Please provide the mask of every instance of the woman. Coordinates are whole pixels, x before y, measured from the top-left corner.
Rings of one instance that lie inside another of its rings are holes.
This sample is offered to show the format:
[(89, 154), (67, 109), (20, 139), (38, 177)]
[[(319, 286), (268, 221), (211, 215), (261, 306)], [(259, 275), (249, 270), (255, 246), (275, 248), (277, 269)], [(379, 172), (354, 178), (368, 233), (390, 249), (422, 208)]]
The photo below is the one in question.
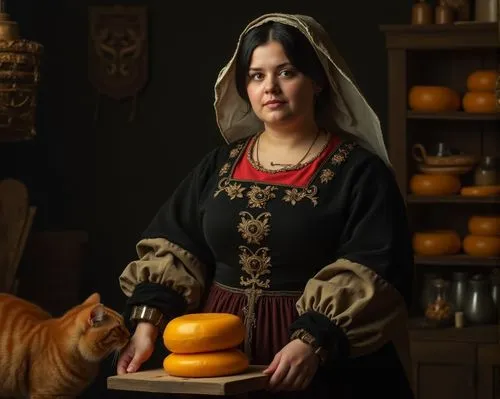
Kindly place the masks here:
[(120, 286), (129, 299), (127, 303), (137, 327), (130, 344), (119, 360), (117, 373), (135, 372), (150, 356), (161, 324), (185, 312), (228, 312), (241, 316), (247, 328), (244, 349), (254, 364), (266, 364), (270, 378), (268, 395), (307, 398), (313, 397), (362, 398), (368, 393), (397, 398), (411, 398), (406, 322), (411, 292), (413, 261), (404, 203), (391, 171), (378, 119), (357, 88), (322, 27), (310, 17), (268, 13), (249, 24), (241, 35), (235, 54), (217, 79), (215, 109), (219, 127), (228, 144), (212, 151), (199, 163), (160, 210), (137, 245), (139, 259), (130, 263), (120, 277)]

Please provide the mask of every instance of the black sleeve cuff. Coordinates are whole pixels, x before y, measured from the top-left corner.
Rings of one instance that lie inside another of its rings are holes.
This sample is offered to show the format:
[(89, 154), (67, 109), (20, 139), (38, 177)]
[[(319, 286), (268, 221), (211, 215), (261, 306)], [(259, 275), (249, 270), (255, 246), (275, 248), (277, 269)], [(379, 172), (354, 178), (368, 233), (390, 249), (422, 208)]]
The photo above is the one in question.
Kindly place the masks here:
[(328, 357), (325, 364), (333, 366), (346, 360), (349, 355), (349, 342), (347, 337), (342, 329), (334, 324), (329, 318), (322, 314), (314, 311), (309, 311), (300, 316), (294, 321), (290, 327), (290, 334), (299, 329), (304, 329), (314, 337), (318, 345), (326, 349), (328, 353)]
[(174, 290), (161, 284), (145, 282), (137, 285), (131, 297), (127, 300), (124, 313), (124, 318), (130, 330), (133, 327), (129, 319), (133, 306), (144, 305), (156, 308), (162, 312), (167, 321), (185, 313), (187, 309), (187, 303), (183, 296)]

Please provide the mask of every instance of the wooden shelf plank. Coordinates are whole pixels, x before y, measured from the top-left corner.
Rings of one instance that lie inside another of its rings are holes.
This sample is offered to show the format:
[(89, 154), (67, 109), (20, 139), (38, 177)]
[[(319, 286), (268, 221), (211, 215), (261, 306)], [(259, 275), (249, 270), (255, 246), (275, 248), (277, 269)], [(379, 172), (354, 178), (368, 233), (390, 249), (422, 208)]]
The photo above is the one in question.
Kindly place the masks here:
[(432, 24), (430, 25), (381, 25), (380, 30), (385, 33), (386, 39), (386, 48), (391, 49), (421, 50), (466, 49), (496, 48), (500, 47), (500, 40), (498, 36), (498, 26), (496, 22), (486, 23), (475, 23), (467, 23), (447, 25)]
[(407, 194), (407, 203), (422, 204), (448, 203), (465, 204), (500, 204), (500, 196), (489, 196), (483, 197), (463, 196), (459, 195), (447, 196), (421, 196), (413, 194)]
[(412, 119), (421, 119), (444, 120), (458, 120), (462, 121), (466, 120), (475, 121), (491, 121), (500, 120), (500, 113), (469, 113), (461, 111), (451, 112), (436, 113), (432, 113), (413, 111), (407, 111), (407, 118)]
[(386, 24), (380, 25), (380, 30), (384, 32), (399, 33), (443, 33), (466, 32), (474, 32), (495, 31), (497, 26), (496, 22), (475, 22), (473, 23), (438, 24), (421, 25), (405, 24)]
[(456, 254), (458, 255), (440, 256), (415, 256), (414, 259), (415, 264), (420, 265), (451, 266), (472, 266), (495, 267), (500, 267), (500, 257), (473, 257), (468, 255), (462, 254)]
[(425, 318), (412, 318), (409, 322), (409, 330), (411, 341), (445, 341), (462, 342), (485, 343), (497, 343), (499, 339), (500, 326), (496, 324), (490, 325), (466, 326), (462, 328), (449, 327), (443, 328), (433, 328), (427, 324)]

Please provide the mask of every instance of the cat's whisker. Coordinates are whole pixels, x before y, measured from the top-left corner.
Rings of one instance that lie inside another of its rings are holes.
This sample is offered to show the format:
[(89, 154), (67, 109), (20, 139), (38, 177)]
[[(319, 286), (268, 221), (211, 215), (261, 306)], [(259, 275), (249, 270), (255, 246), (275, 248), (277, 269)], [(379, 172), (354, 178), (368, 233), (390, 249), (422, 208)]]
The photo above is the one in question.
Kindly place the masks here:
[(112, 368), (116, 368), (120, 354), (120, 352), (121, 351), (117, 350), (113, 352), (112, 367)]
[(112, 367), (115, 368), (116, 368), (118, 361), (122, 352), (125, 348), (127, 345), (122, 346), (124, 347), (115, 350), (110, 353), (110, 356), (112, 356)]

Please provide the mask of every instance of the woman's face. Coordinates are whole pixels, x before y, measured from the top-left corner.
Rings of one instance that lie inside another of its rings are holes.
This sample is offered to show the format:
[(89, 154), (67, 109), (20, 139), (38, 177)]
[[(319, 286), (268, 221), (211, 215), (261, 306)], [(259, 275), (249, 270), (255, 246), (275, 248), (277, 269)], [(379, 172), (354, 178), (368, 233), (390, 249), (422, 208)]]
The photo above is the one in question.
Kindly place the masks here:
[(275, 126), (297, 124), (314, 119), (314, 97), (317, 87), (311, 79), (300, 72), (292, 65), (287, 57), (281, 44), (276, 41), (271, 41), (255, 48), (251, 58), (247, 81), (247, 94), (253, 110), (259, 119), (269, 126)]

